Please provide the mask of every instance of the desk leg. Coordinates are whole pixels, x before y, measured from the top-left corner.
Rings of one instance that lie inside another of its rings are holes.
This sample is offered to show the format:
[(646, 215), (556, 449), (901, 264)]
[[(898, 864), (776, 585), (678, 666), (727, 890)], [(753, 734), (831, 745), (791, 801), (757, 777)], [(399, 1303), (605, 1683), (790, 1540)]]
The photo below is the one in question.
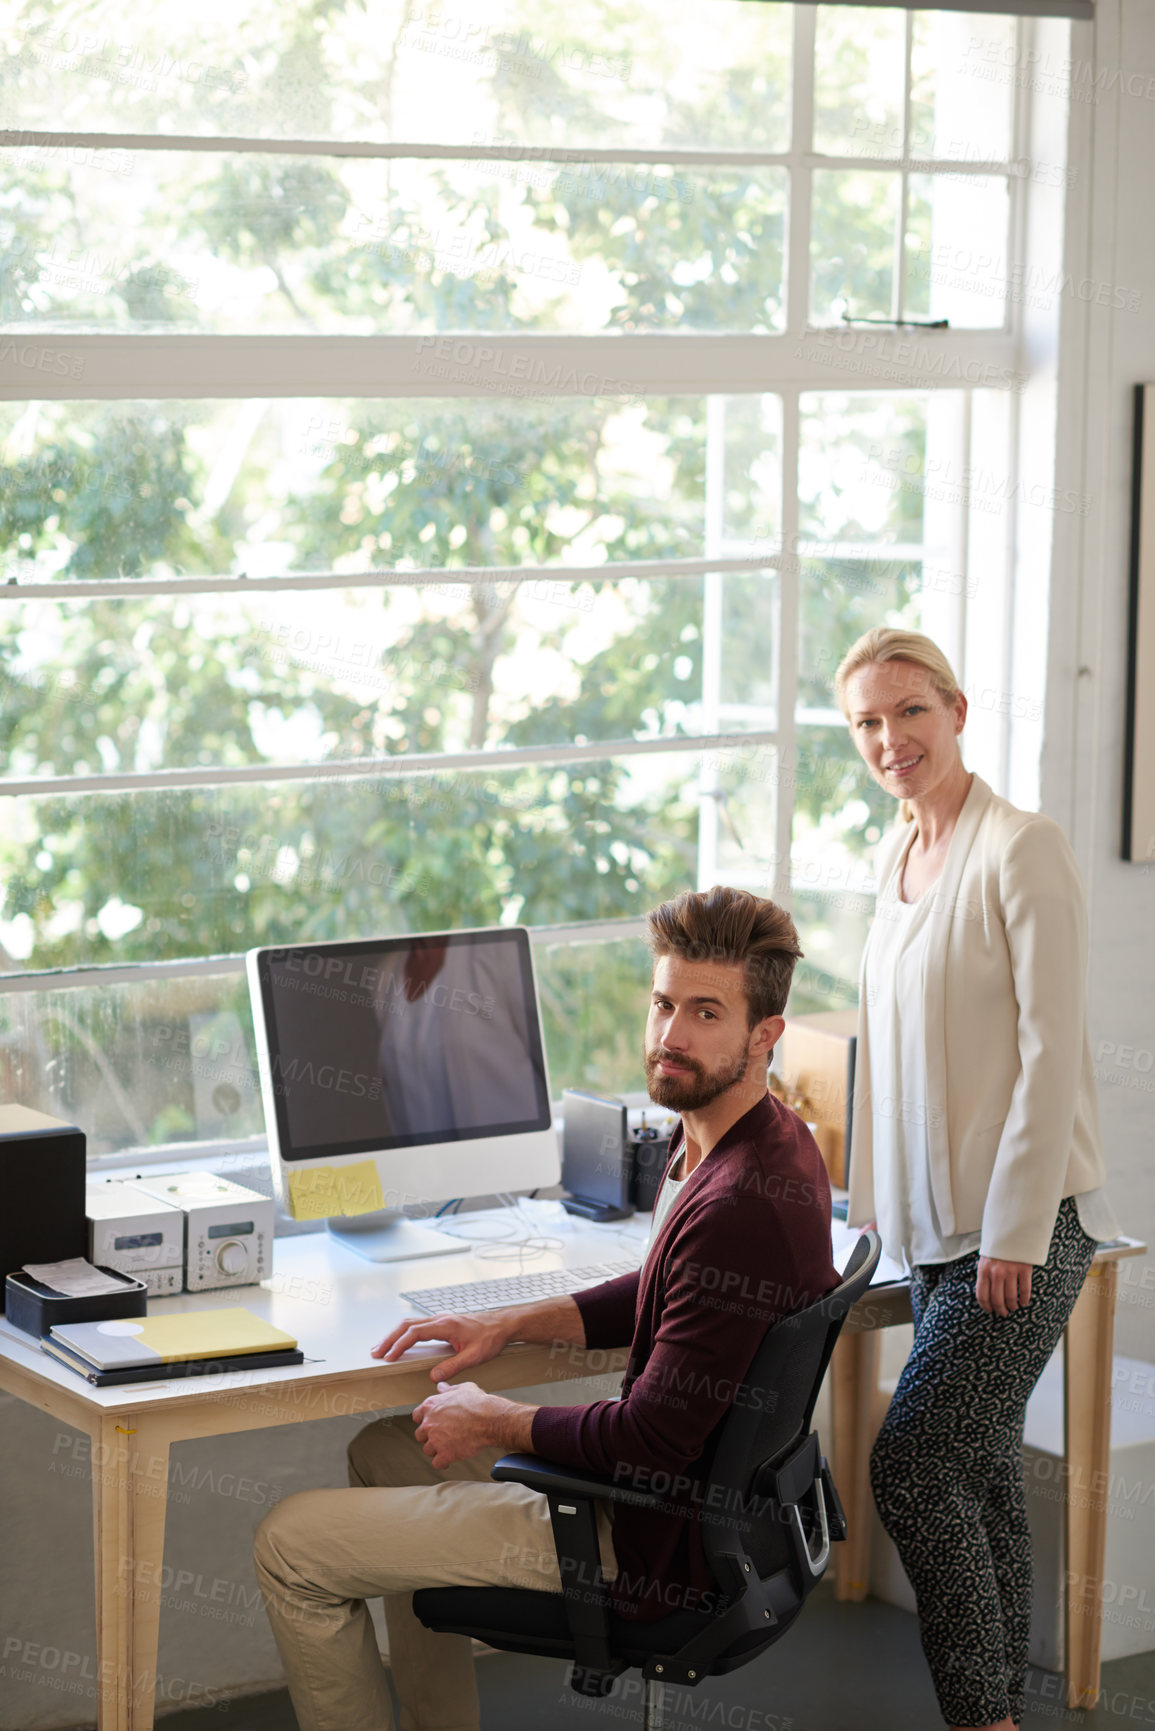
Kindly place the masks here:
[(99, 1434), (93, 1434), (93, 1487), (99, 1731), (152, 1731), (156, 1681), (169, 1443), (149, 1441), (146, 1415), (112, 1414), (102, 1419)]
[(837, 1548), (836, 1597), (840, 1600), (861, 1601), (867, 1596), (869, 1577), (869, 1459), (878, 1376), (879, 1334), (875, 1329), (840, 1334), (830, 1365), (834, 1475), (847, 1517), (848, 1539)]
[(1091, 1268), (1064, 1335), (1064, 1430), (1068, 1493), (1064, 1504), (1066, 1589), (1064, 1614), (1065, 1664), (1069, 1707), (1093, 1706), (1100, 1683), (1101, 1587), (1105, 1563), (1109, 1471), (1114, 1325), (1117, 1285), (1117, 1263), (1112, 1259)]

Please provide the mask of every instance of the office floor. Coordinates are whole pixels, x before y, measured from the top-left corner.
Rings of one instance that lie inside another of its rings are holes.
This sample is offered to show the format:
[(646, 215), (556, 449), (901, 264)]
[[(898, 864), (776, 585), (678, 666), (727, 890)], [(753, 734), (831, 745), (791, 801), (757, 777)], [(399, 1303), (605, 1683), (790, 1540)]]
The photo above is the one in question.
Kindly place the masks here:
[[(694, 1690), (668, 1691), (666, 1731), (692, 1731), (695, 1726), (729, 1727), (733, 1731), (934, 1731), (941, 1726), (912, 1615), (877, 1601), (855, 1606), (837, 1603), (831, 1587), (822, 1586), (792, 1633), (749, 1666)], [(642, 1724), (640, 1681), (635, 1671), (621, 1681), (618, 1695), (603, 1702), (585, 1702), (566, 1689), (564, 1663), (499, 1654), (482, 1657), (478, 1666), (485, 1731), (623, 1731)], [(1077, 1713), (1063, 1707), (1059, 1678), (1048, 1672), (1031, 1672), (1023, 1731), (1068, 1725), (1074, 1731), (1123, 1731), (1126, 1726), (1155, 1725), (1155, 1652), (1105, 1665), (1099, 1704), (1093, 1712)], [(286, 1693), (278, 1692), (167, 1716), (158, 1722), (163, 1731), (298, 1731)]]

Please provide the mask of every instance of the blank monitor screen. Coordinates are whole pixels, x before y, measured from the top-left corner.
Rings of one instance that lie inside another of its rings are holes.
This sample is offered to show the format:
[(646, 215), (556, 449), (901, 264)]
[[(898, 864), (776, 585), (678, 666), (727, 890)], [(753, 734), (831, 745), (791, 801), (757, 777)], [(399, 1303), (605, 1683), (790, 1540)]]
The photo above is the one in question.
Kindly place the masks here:
[(551, 1114), (527, 933), (517, 928), (263, 950), (257, 959), (281, 1160), (305, 1160), (549, 1129)]

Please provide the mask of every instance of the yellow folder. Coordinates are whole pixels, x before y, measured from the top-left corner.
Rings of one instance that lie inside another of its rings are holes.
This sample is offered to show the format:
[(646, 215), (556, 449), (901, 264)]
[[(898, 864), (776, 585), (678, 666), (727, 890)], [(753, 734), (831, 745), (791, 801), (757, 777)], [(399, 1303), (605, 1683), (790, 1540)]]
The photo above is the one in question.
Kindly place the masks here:
[(296, 1339), (241, 1306), (114, 1321), (60, 1324), (52, 1328), (51, 1337), (76, 1351), (100, 1370), (201, 1359), (213, 1359), (297, 1347)]

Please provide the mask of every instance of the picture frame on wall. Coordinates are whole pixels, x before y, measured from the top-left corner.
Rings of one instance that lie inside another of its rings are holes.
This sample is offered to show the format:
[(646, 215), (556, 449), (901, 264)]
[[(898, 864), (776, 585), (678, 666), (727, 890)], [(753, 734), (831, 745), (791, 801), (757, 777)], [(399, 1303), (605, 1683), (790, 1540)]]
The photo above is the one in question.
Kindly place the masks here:
[(1122, 855), (1125, 860), (1155, 865), (1155, 383), (1135, 386), (1134, 419), (1132, 522), (1130, 568)]

